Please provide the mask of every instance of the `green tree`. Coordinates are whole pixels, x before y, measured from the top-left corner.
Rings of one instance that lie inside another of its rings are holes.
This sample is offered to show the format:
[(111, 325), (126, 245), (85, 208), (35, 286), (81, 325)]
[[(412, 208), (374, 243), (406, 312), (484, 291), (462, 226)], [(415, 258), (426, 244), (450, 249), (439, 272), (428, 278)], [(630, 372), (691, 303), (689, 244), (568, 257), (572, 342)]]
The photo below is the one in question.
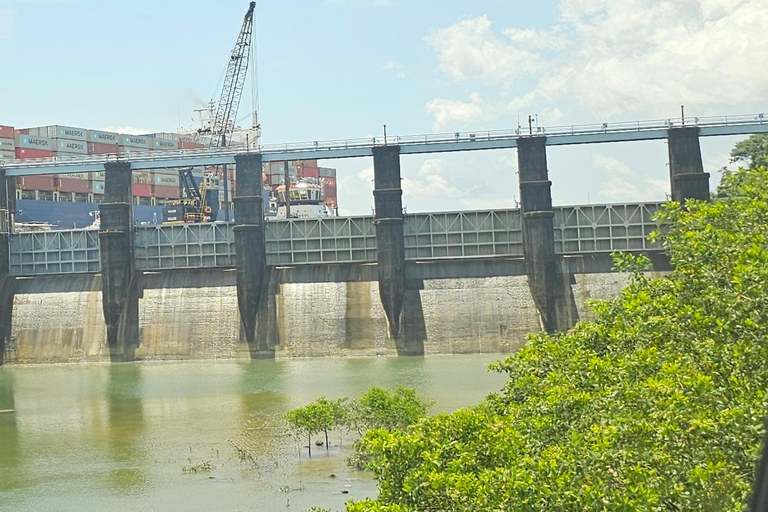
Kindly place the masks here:
[(635, 269), (631, 281), (616, 300), (593, 303), (595, 321), (580, 323), (566, 334), (532, 334), (525, 349), (493, 366), (510, 377), (502, 390), (474, 408), (422, 420), (403, 430), (369, 430), (360, 443), (381, 486), (377, 499), (348, 504), (352, 512), (398, 512), (422, 510), (474, 511), (479, 510), (695, 510), (740, 511), (746, 508), (761, 442), (768, 387), (768, 207), (768, 168), (753, 168), (726, 175), (721, 190), (728, 199), (712, 203), (689, 201), (685, 208), (672, 202), (659, 216), (666, 226), (664, 240), (675, 270), (662, 279), (647, 279), (641, 271), (643, 261), (618, 260), (620, 268)]
[(370, 429), (401, 430), (406, 428), (426, 416), (427, 410), (431, 403), (420, 398), (414, 389), (410, 388), (398, 387), (390, 391), (374, 386), (353, 403), (355, 425), (360, 433)]
[(300, 436), (306, 436), (308, 440), (308, 451), (311, 458), (311, 436), (320, 432), (324, 432), (326, 450), (329, 449), (328, 432), (334, 429), (346, 426), (349, 422), (348, 399), (344, 398), (337, 400), (329, 400), (324, 397), (321, 397), (315, 401), (303, 407), (288, 412), (285, 416), (286, 421), (295, 433)]
[(731, 152), (731, 162), (736, 162), (740, 164), (748, 166), (752, 169), (763, 166), (768, 166), (768, 134), (757, 134), (751, 136), (745, 140), (741, 141), (736, 144)]

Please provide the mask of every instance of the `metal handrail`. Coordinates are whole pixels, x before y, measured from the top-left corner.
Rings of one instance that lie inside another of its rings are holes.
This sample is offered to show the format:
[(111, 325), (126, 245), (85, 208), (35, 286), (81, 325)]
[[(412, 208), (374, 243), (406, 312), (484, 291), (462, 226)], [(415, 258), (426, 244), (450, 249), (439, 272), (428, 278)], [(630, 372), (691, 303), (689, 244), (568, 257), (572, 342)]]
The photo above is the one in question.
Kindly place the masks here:
[[(706, 127), (718, 127), (757, 124), (768, 124), (768, 118), (762, 113), (739, 115), (684, 118), (674, 118), (628, 122), (601, 123), (544, 127), (533, 127), (530, 131), (521, 127), (513, 129), (397, 136), (359, 138), (258, 145), (256, 151), (263, 154), (288, 153), (358, 149), (366, 149), (388, 145), (414, 146), (461, 142), (494, 141), (510, 140), (531, 135), (545, 136), (551, 138), (568, 136), (644, 132), (687, 126)], [(226, 147), (221, 148), (183, 149), (176, 151), (131, 151), (127, 153), (78, 156), (62, 156), (46, 158), (0, 161), (0, 168), (10, 169), (34, 166), (73, 166), (125, 161), (132, 162), (159, 162), (180, 157), (220, 157), (233, 156), (251, 151), (245, 147)]]

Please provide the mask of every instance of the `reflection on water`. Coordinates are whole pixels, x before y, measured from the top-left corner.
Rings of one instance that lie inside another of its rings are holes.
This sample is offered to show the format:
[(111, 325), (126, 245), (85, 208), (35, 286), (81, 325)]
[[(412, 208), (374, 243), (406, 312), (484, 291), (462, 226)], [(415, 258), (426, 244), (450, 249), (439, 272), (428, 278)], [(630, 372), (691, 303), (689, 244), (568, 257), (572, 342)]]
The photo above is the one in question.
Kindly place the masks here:
[(13, 489), (20, 485), (19, 475), (22, 456), (20, 448), (18, 432), (16, 422), (16, 416), (14, 402), (14, 385), (13, 374), (0, 368), (0, 493)]
[(142, 402), (142, 366), (137, 364), (108, 366), (108, 378), (106, 388), (106, 395), (108, 414), (108, 442), (107, 451), (114, 464), (110, 469), (109, 481), (111, 489), (123, 492), (140, 491), (146, 484), (146, 475), (144, 471), (147, 456), (143, 443), (145, 426)]
[[(0, 368), (0, 410), (13, 409), (14, 413), (0, 413), (0, 511), (115, 511), (182, 510), (186, 512), (220, 510), (303, 510), (316, 505), (342, 511), (347, 498), (359, 499), (375, 494), (376, 486), (370, 475), (346, 468), (344, 461), (351, 444), (347, 438), (341, 447), (338, 435), (333, 435), (330, 451), (316, 450), (314, 459), (298, 458), (299, 446), (285, 430), (282, 414), (324, 395), (329, 398), (356, 397), (373, 385), (385, 387), (410, 386), (435, 403), (433, 412), (447, 411), (479, 402), (487, 393), (500, 389), (504, 377), (484, 371), (494, 355), (467, 356), (416, 358), (324, 359), (269, 361), (184, 362)], [(204, 463), (210, 469), (188, 470)]]

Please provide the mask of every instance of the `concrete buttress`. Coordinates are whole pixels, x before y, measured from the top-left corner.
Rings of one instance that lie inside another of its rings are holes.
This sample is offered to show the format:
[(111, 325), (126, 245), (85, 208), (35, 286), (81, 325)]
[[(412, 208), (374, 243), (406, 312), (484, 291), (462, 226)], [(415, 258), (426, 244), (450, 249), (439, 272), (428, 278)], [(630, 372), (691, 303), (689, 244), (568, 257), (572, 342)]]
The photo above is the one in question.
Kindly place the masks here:
[(671, 190), (673, 200), (684, 204), (687, 199), (709, 200), (710, 196), (709, 185), (709, 174), (704, 172), (699, 139), (700, 128), (696, 127), (685, 127), (668, 129), (668, 144)]
[(4, 169), (0, 169), (0, 365), (3, 365), (6, 341), (10, 337), (11, 331), (14, 288), (15, 280), (10, 274), (10, 244), (11, 218), (9, 204), (12, 195), (15, 191), (9, 188)]
[(525, 265), (530, 291), (539, 313), (543, 329), (551, 333), (568, 329), (574, 325), (578, 318), (570, 284), (570, 276), (567, 271), (563, 259), (555, 254), (554, 231), (554, 214), (551, 195), (551, 182), (548, 177), (545, 137), (523, 137), (518, 140), (518, 162)]
[(374, 166), (374, 179), (375, 223), (377, 243), (377, 261), (379, 292), (386, 318), (390, 337), (396, 340), (401, 339), (401, 328), (405, 289), (404, 221), (403, 217), (400, 160), (400, 146), (380, 146), (373, 148)]
[(103, 202), (99, 206), (101, 221), (99, 235), (100, 243), (102, 302), (111, 359), (115, 362), (132, 361), (139, 342), (138, 302), (140, 295), (134, 261), (134, 236), (131, 169), (129, 162), (107, 162), (105, 166), (105, 189)]
[(235, 155), (238, 180), (235, 199), (235, 225), (234, 229), (237, 264), (236, 277), (237, 297), (242, 329), (249, 347), (251, 358), (274, 358), (274, 347), (269, 344), (266, 336), (258, 336), (257, 331), (260, 306), (269, 302), (264, 296), (269, 292), (269, 279), (267, 275), (263, 202), (262, 163), (261, 155), (257, 153), (248, 153)]

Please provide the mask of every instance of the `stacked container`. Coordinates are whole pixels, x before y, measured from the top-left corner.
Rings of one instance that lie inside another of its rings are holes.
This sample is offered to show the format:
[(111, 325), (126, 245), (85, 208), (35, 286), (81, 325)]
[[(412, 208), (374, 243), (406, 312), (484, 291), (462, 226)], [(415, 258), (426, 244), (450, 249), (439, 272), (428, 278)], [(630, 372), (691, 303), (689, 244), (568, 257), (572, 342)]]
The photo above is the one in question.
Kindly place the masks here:
[[(48, 158), (53, 157), (53, 144), (50, 138), (21, 133), (15, 137), (15, 155), (17, 159), (25, 159)], [(34, 175), (17, 178), (17, 185), (23, 190), (45, 192), (41, 195), (46, 199), (52, 196), (54, 184), (52, 175)]]
[(155, 198), (176, 199), (180, 197), (179, 180), (179, 176), (171, 170), (156, 170), (154, 174), (154, 186), (153, 190)]
[(0, 160), (11, 160), (16, 158), (15, 152), (14, 127), (0, 125)]

